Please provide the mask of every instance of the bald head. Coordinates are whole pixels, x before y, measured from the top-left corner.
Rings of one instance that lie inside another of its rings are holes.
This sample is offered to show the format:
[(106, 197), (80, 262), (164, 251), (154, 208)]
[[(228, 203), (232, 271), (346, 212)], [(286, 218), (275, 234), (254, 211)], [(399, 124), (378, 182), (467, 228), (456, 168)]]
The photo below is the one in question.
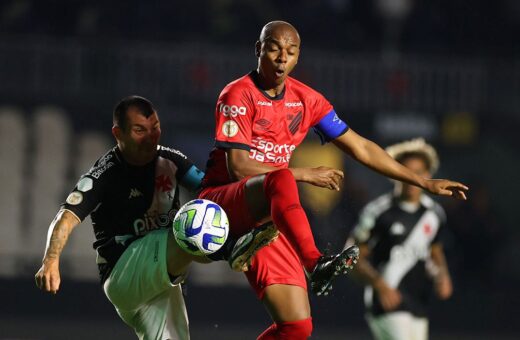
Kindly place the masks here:
[(273, 21), (266, 24), (261, 31), (259, 39), (255, 45), (255, 53), (258, 58), (258, 68), (257, 70), (263, 89), (271, 95), (277, 95), (283, 91), (285, 81), (297, 63), (300, 51), (300, 38), (296, 29), (289, 23), (282, 21)]
[(297, 30), (290, 23), (283, 21), (273, 21), (268, 23), (262, 28), (259, 39), (259, 42), (262, 43), (265, 41), (273, 38), (273, 36), (280, 35), (286, 35), (293, 36), (293, 40), (299, 44), (300, 42), (300, 38)]

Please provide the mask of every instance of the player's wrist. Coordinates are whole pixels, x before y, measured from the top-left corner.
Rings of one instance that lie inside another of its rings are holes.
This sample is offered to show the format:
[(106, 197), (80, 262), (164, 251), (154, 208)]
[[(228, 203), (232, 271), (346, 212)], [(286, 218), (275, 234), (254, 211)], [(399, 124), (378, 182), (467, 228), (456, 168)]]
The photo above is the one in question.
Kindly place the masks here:
[(47, 256), (42, 260), (42, 264), (46, 266), (55, 266), (59, 265), (59, 256), (47, 257)]
[(425, 190), (430, 190), (430, 182), (428, 178), (424, 178), (424, 177), (417, 176), (416, 179), (417, 185), (421, 188)]
[(296, 181), (303, 182), (307, 181), (307, 178), (305, 169), (301, 168), (290, 168), (291, 171)]
[(439, 270), (437, 274), (435, 275), (434, 280), (437, 282), (447, 280), (451, 280), (449, 273), (445, 270), (441, 270), (443, 269)]
[(382, 278), (378, 276), (378, 277), (373, 280), (372, 287), (377, 291), (382, 291), (388, 288), (387, 284), (386, 283)]

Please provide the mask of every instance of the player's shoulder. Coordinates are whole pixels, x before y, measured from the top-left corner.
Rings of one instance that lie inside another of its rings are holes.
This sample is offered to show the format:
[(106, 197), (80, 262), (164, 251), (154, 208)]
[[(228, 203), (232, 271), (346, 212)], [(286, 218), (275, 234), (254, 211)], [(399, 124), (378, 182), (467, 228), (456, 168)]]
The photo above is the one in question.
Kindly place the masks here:
[(363, 213), (371, 216), (376, 217), (380, 215), (386, 211), (389, 210), (392, 205), (393, 201), (393, 193), (387, 193), (382, 195), (381, 195), (371, 201), (365, 205), (363, 209)]
[(120, 157), (117, 152), (117, 146), (115, 146), (98, 159), (94, 164), (83, 177), (90, 177), (95, 179), (106, 178), (110, 176), (117, 171), (116, 169), (120, 167), (121, 161)]
[(158, 145), (158, 152), (161, 157), (175, 161), (180, 159), (183, 160), (188, 160), (188, 158), (184, 153), (177, 149), (172, 147), (160, 145)]
[(287, 77), (287, 81), (292, 91), (303, 94), (305, 98), (309, 98), (324, 97), (321, 93), (308, 85), (292, 77)]
[(434, 200), (429, 196), (425, 194), (424, 193), (421, 197), (421, 204), (427, 209), (434, 212), (442, 221), (446, 220), (446, 214), (444, 209), (439, 203)]
[(255, 85), (249, 73), (245, 75), (232, 81), (225, 86), (221, 93), (221, 97), (224, 95), (242, 95), (246, 92), (250, 90), (254, 89)]

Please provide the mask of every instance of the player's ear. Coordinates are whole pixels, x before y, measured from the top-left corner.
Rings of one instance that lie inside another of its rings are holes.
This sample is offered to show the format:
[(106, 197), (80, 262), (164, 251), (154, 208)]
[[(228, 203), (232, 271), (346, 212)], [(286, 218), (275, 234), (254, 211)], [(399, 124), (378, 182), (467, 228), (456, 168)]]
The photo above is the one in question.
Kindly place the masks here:
[(255, 54), (257, 58), (260, 57), (261, 47), (261, 42), (259, 41), (257, 41), (255, 45)]
[(112, 128), (112, 134), (116, 140), (120, 140), (121, 139), (121, 135), (122, 133), (120, 127), (116, 125), (115, 124)]

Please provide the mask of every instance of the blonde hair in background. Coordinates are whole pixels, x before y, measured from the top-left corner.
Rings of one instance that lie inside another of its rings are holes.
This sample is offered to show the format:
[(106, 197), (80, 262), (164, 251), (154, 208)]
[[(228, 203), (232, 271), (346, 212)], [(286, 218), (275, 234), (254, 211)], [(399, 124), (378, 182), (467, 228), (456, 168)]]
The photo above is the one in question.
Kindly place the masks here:
[(440, 163), (438, 155), (434, 147), (429, 144), (422, 138), (413, 139), (388, 146), (385, 150), (391, 157), (399, 161), (401, 159), (405, 156), (410, 155), (418, 154), (423, 156), (427, 160), (429, 164), (429, 171), (432, 175), (438, 170)]

